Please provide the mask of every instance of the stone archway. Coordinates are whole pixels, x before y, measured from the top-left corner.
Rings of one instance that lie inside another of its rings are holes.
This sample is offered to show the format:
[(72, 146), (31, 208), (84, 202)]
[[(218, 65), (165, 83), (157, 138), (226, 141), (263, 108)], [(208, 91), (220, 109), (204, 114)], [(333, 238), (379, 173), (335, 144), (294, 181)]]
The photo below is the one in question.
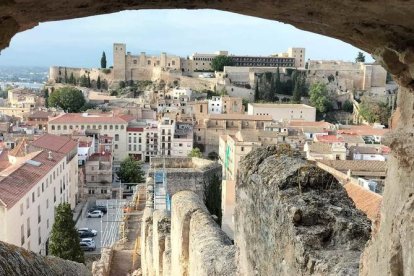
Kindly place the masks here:
[(301, 29), (340, 39), (373, 54), (395, 78), (402, 87), (398, 103), (401, 114), (397, 129), (386, 139), (393, 151), (389, 163), (381, 217), (362, 259), (361, 275), (414, 275), (414, 167), (414, 20), (412, 16), (414, 1), (391, 0), (387, 1), (345, 0), (293, 0), (289, 1), (271, 0), (259, 0), (255, 1), (235, 0), (229, 1), (215, 0), (211, 1), (189, 0), (164, 1), (160, 0), (145, 1), (131, 0), (76, 0), (70, 1), (30, 0), (15, 2), (15, 0), (1, 0), (0, 5), (0, 49), (5, 48), (14, 34), (36, 26), (40, 22), (96, 15), (129, 9), (168, 8), (208, 8), (228, 11), (280, 21), (291, 24)]

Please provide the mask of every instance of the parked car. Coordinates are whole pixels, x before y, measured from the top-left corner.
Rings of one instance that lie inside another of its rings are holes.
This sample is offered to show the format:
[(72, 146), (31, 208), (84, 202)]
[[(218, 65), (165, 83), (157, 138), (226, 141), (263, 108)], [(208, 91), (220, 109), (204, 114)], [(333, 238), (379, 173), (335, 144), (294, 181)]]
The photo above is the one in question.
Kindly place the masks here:
[(90, 244), (95, 247), (95, 242), (93, 238), (82, 238), (80, 242), (86, 242)]
[(80, 238), (88, 238), (96, 236), (97, 235), (90, 231), (78, 231), (78, 234)]
[(93, 210), (95, 211), (90, 211), (87, 213), (87, 217), (90, 218), (100, 218), (104, 216), (102, 215), (104, 215), (102, 211), (98, 210)]
[(97, 234), (97, 230), (92, 229), (88, 228), (80, 228), (79, 227), (78, 232), (89, 232), (93, 233), (94, 236), (98, 235)]
[(87, 251), (92, 251), (96, 249), (95, 243), (91, 244), (93, 243), (83, 241), (79, 241), (81, 242), (79, 243), (82, 250)]
[(103, 212), (105, 214), (107, 213), (107, 209), (106, 206), (97, 205), (93, 207), (88, 211), (91, 212), (97, 210), (99, 210)]

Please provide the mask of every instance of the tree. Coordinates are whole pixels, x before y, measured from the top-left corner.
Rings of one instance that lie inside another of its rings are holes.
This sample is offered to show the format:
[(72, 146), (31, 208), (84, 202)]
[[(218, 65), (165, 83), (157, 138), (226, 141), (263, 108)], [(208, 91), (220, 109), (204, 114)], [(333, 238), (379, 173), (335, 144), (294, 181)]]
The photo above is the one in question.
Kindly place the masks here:
[(44, 89), (43, 92), (43, 97), (45, 101), (45, 107), (47, 108), (49, 107), (48, 102), (49, 97), (49, 93), (48, 89)]
[(231, 57), (222, 55), (215, 56), (212, 60), (211, 66), (214, 71), (223, 71), (225, 65), (226, 66), (232, 66), (234, 63)]
[(75, 85), (76, 85), (76, 81), (74, 77), (73, 72), (71, 72), (71, 74), (69, 78), (69, 83)]
[(292, 100), (295, 102), (300, 103), (301, 99), (301, 81), (299, 77), (297, 77), (295, 81), (294, 89), (293, 92), (293, 96)]
[(129, 156), (126, 158), (121, 162), (119, 171), (117, 174), (122, 182), (125, 183), (142, 183), (145, 181), (144, 176), (144, 172), (141, 167), (141, 163), (133, 159), (133, 158)]
[(68, 83), (68, 79), (67, 70), (65, 67), (64, 79), (65, 83)]
[(365, 62), (365, 57), (363, 53), (362, 52), (358, 52), (358, 54), (355, 60), (355, 62)]
[(88, 87), (88, 80), (86, 76), (84, 75), (82, 75), (79, 80), (79, 86), (84, 87)]
[(91, 82), (90, 75), (88, 72), (87, 81), (87, 87), (90, 88), (91, 86)]
[(189, 152), (188, 157), (196, 157), (201, 158), (203, 157), (201, 152), (199, 148), (195, 147), (197, 148), (194, 148)]
[(328, 91), (326, 85), (318, 82), (318, 83), (313, 84), (310, 89), (310, 101), (311, 105), (315, 107), (319, 113), (325, 113), (330, 110), (332, 106), (330, 100), (328, 96)]
[(256, 102), (260, 100), (259, 87), (258, 83), (258, 79), (256, 79), (255, 91), (254, 96), (254, 101)]
[(222, 191), (220, 178), (216, 175), (214, 175), (210, 180), (208, 185), (205, 189), (204, 194), (205, 199), (204, 199), (206, 207), (210, 213), (211, 214), (217, 216), (217, 223), (221, 226), (222, 219), (221, 198), (221, 189)]
[(119, 84), (119, 88), (122, 88), (120, 89), (125, 88), (126, 85), (124, 81), (120, 81)]
[(208, 153), (208, 158), (211, 160), (217, 160), (218, 158), (218, 154), (215, 152), (213, 151)]
[(104, 51), (103, 51), (101, 59), (101, 68), (106, 68), (107, 64), (106, 55)]
[(97, 81), (97, 89), (101, 89), (101, 81), (100, 76), (98, 76)]
[(276, 73), (275, 88), (275, 93), (276, 93), (280, 94), (282, 89), (281, 81), (280, 76), (280, 72), (279, 67), (278, 65)]
[(79, 112), (85, 104), (86, 102), (84, 97), (82, 91), (79, 90), (73, 87), (64, 87), (56, 90), (49, 96), (48, 103), (50, 107), (59, 107), (68, 112)]
[(352, 113), (353, 111), (353, 105), (351, 101), (347, 100), (343, 103), (342, 109), (346, 112)]
[(75, 262), (84, 263), (84, 255), (82, 250), (79, 244), (80, 240), (73, 219), (73, 215), (69, 203), (62, 203), (57, 206), (55, 216), (55, 221), (52, 228), (51, 233), (49, 247), (49, 251), (51, 255), (68, 260), (75, 261)]

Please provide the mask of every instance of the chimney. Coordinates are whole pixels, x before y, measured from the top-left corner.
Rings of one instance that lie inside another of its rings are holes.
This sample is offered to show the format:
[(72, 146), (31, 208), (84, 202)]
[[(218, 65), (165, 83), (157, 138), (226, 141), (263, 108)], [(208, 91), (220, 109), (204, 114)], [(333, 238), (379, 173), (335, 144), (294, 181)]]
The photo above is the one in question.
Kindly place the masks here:
[(50, 150), (48, 153), (48, 159), (51, 160), (53, 159), (52, 154), (52, 153)]

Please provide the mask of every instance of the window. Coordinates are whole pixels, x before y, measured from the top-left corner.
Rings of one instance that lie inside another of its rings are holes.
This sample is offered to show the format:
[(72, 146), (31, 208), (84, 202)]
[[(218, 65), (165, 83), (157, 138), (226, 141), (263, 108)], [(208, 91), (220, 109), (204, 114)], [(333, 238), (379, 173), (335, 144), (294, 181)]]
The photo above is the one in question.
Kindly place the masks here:
[(38, 231), (38, 243), (40, 246), (41, 242), (41, 229), (39, 226)]
[(26, 209), (29, 209), (29, 198), (30, 197), (26, 198)]
[(244, 147), (241, 147), (241, 151), (243, 152), (244, 151)]
[(55, 126), (53, 124), (51, 127), (52, 130), (55, 130)]
[(37, 189), (37, 197), (40, 197), (40, 185)]
[(54, 186), (54, 202), (56, 202), (56, 188)]
[(27, 230), (27, 238), (29, 238), (31, 234), (30, 223), (30, 217), (28, 217), (27, 220), (27, 228), (26, 226)]
[(44, 192), (44, 182), (42, 182), (42, 192)]
[(38, 205), (38, 223), (42, 222), (41, 221), (41, 216), (40, 209), (40, 205)]
[(21, 228), (21, 245), (22, 247), (25, 241), (24, 230), (24, 226), (22, 223)]
[(32, 202), (36, 201), (35, 200), (35, 194), (36, 193), (32, 192)]
[(47, 229), (49, 229), (49, 219), (47, 219)]
[(23, 215), (24, 211), (23, 204), (22, 202), (20, 205), (20, 215)]
[(115, 141), (119, 141), (119, 134), (115, 134)]
[(118, 130), (119, 126), (117, 125), (115, 125), (115, 130)]
[(50, 208), (49, 207), (49, 200), (47, 198), (46, 203), (46, 209)]
[(132, 141), (131, 137), (129, 137), (128, 140), (129, 143), (133, 142)]
[(91, 176), (91, 181), (94, 181), (95, 179), (95, 177), (93, 176)]
[(110, 125), (109, 129), (112, 130), (113, 130), (113, 125)]
[(129, 152), (130, 150), (131, 152), (131, 148), (132, 148), (130, 144), (128, 147)]

